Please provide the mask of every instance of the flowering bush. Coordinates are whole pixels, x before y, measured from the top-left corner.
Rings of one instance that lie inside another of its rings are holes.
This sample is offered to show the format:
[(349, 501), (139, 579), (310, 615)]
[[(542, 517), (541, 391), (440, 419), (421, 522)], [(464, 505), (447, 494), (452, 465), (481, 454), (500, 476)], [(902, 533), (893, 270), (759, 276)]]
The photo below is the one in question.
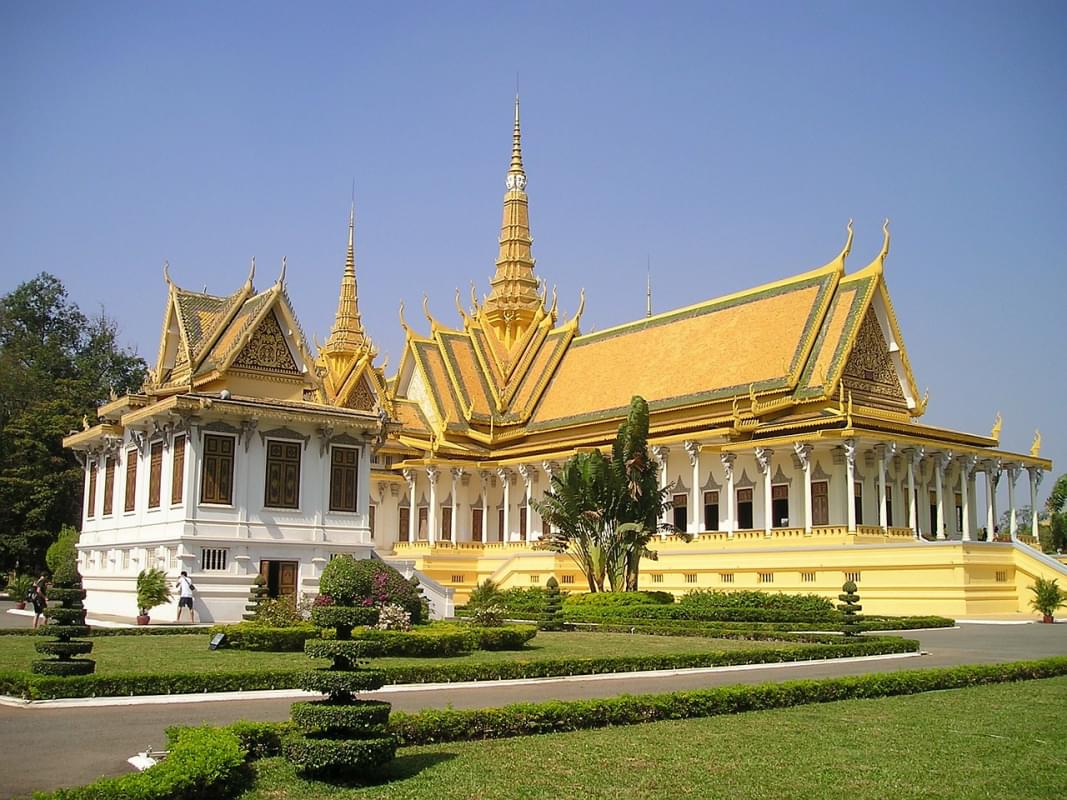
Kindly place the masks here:
[(286, 597), (267, 599), (260, 602), (252, 618), (255, 623), (272, 628), (284, 628), (299, 625), (303, 620), (296, 606), (290, 598)]
[(379, 613), (379, 620), (376, 627), (380, 630), (411, 631), (411, 615), (402, 607), (392, 603), (381, 606)]
[(334, 600), (329, 594), (320, 594), (314, 598), (313, 607), (330, 606), (336, 605)]
[(485, 627), (498, 627), (504, 624), (506, 611), (503, 606), (496, 604), (485, 605), (472, 609), (470, 620), (473, 625)]
[(380, 608), (389, 604), (399, 605), (410, 614), (412, 623), (419, 623), (424, 617), (420, 594), (396, 569), (376, 559), (355, 559), (348, 557), (338, 557), (329, 562), (323, 570), (320, 580), (321, 596), (329, 596), (338, 606), (352, 606), (368, 608)]

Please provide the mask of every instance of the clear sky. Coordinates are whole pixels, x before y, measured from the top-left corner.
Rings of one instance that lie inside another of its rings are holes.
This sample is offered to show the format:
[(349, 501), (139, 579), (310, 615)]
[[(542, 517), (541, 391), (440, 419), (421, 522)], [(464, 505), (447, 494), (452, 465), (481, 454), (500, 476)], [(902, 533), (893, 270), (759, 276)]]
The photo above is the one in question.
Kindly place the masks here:
[(242, 281), (255, 254), (260, 288), (272, 282), (286, 254), (289, 292), (308, 335), (326, 336), (336, 306), (352, 181), (356, 186), (358, 278), (364, 322), (395, 369), (403, 341), (396, 308), (406, 298), (409, 323), (426, 330), (419, 303), (426, 292), (435, 316), (453, 325), (455, 287), (487, 289), (496, 253), (516, 79), (519, 72), (531, 220), (538, 274), (559, 287), (561, 311), (574, 313), (580, 286), (588, 297), (582, 329), (603, 328), (644, 314), (646, 260), (651, 259), (655, 311), (665, 310), (801, 272), (828, 261), (841, 247), (850, 216), (857, 230), (850, 270), (862, 267), (879, 250), (881, 218), (892, 218), (893, 243), (886, 274), (917, 380), (931, 395), (926, 422), (987, 434), (998, 409), (1004, 413), (1003, 446), (1026, 452), (1036, 426), (1058, 474), (1067, 468), (1063, 415), (1067, 212), (1067, 4), (1059, 3), (623, 3), (60, 3), (3, 1), (0, 11), (0, 293), (46, 269), (61, 277), (84, 310), (106, 309), (141, 355), (154, 360), (165, 298), (161, 267), (165, 258), (178, 285), (228, 294)]

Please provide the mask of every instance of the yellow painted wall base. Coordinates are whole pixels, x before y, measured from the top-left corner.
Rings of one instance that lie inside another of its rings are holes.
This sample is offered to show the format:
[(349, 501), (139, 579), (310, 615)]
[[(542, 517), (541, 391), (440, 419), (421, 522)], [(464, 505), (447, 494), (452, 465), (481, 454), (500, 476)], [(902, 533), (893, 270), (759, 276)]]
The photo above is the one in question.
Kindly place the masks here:
[[(815, 594), (835, 599), (846, 579), (856, 581), (865, 613), (895, 615), (941, 615), (955, 618), (973, 615), (1031, 615), (1029, 587), (1037, 577), (1058, 578), (1067, 586), (1067, 567), (1024, 544), (989, 542), (917, 542), (909, 536), (866, 531), (854, 535), (840, 529), (823, 529), (811, 534), (777, 531), (768, 536), (761, 532), (732, 537), (721, 534), (701, 534), (688, 543), (673, 537), (652, 544), (659, 560), (642, 560), (641, 588), (682, 594), (695, 589), (738, 590), (742, 589)], [(414, 561), (416, 568), (444, 585), (455, 589), (455, 603), (464, 604), (474, 586), (489, 577), (502, 588), (542, 586), (554, 575), (564, 591), (589, 591), (583, 575), (569, 556), (536, 549), (525, 543), (413, 543), (397, 544), (394, 555)]]

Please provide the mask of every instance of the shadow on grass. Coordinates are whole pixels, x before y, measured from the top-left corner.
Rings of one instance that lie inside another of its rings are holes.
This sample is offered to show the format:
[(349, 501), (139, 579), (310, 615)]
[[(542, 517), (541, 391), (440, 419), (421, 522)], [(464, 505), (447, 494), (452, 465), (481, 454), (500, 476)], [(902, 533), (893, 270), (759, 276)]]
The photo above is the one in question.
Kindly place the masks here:
[(305, 776), (309, 779), (340, 788), (353, 788), (383, 785), (411, 778), (424, 770), (442, 762), (448, 761), (456, 757), (456, 753), (440, 752), (419, 754), (399, 755), (387, 764), (375, 770), (358, 775), (326, 774)]

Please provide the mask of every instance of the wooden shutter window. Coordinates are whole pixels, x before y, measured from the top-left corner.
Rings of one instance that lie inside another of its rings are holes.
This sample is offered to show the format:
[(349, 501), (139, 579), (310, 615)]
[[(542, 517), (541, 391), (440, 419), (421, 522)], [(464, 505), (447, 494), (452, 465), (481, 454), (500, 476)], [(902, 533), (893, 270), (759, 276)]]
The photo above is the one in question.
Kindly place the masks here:
[(125, 488), (124, 511), (129, 512), (135, 511), (136, 506), (137, 455), (136, 450), (131, 449), (126, 452), (126, 471)]
[(331, 459), (330, 505), (330, 511), (354, 512), (357, 510), (357, 486), (359, 449), (350, 447), (333, 447)]
[(89, 481), (88, 492), (86, 516), (87, 520), (93, 518), (95, 514), (95, 508), (97, 477), (97, 470), (98, 464), (95, 460), (88, 463), (88, 477)]
[(399, 520), (398, 529), (398, 541), (403, 542), (409, 541), (410, 529), (410, 507), (400, 507), (398, 516)]
[(104, 496), (103, 505), (103, 516), (110, 516), (113, 512), (115, 465), (114, 458), (109, 456), (105, 460)]
[(161, 478), (163, 451), (163, 446), (162, 442), (156, 442), (151, 445), (150, 454), (150, 467), (148, 501), (148, 507), (151, 509), (159, 508), (160, 504), (161, 488)]
[(277, 508), (296, 509), (299, 505), (299, 484), (301, 443), (267, 440), (267, 446), (265, 499), (264, 506)]
[(171, 504), (176, 505), (181, 503), (183, 499), (184, 476), (186, 441), (186, 436), (182, 434), (174, 437), (172, 448), (172, 471), (171, 494)]
[(452, 510), (451, 506), (443, 506), (441, 509), (441, 538), (444, 540), (451, 540), (452, 536)]
[(201, 493), (201, 502), (213, 504), (231, 504), (232, 500), (235, 439), (231, 436), (204, 434), (204, 454)]
[(370, 537), (375, 539), (376, 525), (376, 506), (372, 504), (369, 507), (369, 523)]
[(479, 508), (474, 508), (472, 511), (472, 541), (477, 542), (481, 542), (483, 539), (483, 509)]
[(829, 507), (828, 484), (825, 480), (811, 483), (812, 523), (814, 525), (824, 526), (829, 524)]

